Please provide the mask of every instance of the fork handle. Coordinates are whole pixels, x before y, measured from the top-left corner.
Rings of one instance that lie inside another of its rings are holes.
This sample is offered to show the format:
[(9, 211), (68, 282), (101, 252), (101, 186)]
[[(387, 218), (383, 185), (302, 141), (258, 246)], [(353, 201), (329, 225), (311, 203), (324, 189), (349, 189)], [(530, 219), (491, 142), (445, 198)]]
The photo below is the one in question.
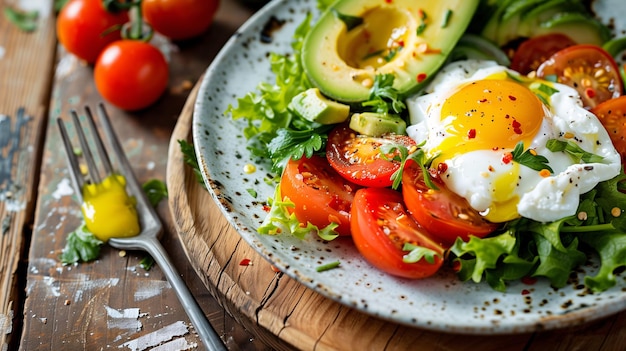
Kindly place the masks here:
[(192, 295), (172, 263), (165, 249), (157, 238), (147, 238), (148, 240), (141, 240), (141, 245), (143, 249), (151, 255), (164, 273), (167, 279), (172, 286), (198, 334), (208, 350), (215, 351), (227, 350), (227, 349), (219, 336), (208, 321), (204, 313)]

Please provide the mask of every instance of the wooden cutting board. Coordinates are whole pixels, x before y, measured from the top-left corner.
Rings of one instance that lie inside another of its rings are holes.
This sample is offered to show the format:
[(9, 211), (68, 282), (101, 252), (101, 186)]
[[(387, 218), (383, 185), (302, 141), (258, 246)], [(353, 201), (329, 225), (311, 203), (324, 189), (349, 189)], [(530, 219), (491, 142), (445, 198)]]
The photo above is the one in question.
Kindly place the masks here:
[(190, 262), (206, 286), (228, 313), (270, 347), (279, 350), (417, 350), (542, 350), (546, 349), (615, 350), (626, 344), (626, 312), (602, 320), (568, 329), (535, 333), (490, 336), (476, 335), (461, 335), (430, 331), (399, 325), (370, 316), (333, 301), (305, 287), (281, 272), (277, 272), (241, 238), (226, 219), (208, 191), (198, 182), (192, 169), (185, 164), (178, 141), (183, 139), (191, 144), (192, 115), (198, 88), (196, 84), (184, 107), (171, 138), (167, 171), (167, 183), (169, 191), (169, 203), (177, 232)]

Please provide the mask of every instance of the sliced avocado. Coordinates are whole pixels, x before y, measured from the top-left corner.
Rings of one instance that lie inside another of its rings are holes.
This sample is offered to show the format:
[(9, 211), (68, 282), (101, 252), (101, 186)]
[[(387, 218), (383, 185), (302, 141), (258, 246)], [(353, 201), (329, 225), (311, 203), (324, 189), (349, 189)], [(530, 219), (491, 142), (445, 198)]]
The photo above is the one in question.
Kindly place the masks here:
[(511, 62), (509, 58), (504, 51), (488, 39), (482, 37), (474, 34), (466, 33), (461, 37), (450, 56), (450, 60), (453, 61), (469, 59), (475, 59), (496, 61), (499, 64), (505, 66), (509, 66)]
[[(396, 0), (392, 1), (372, 0), (338, 0), (329, 10), (325, 11), (304, 40), (302, 54), (303, 67), (312, 84), (328, 97), (341, 102), (355, 103), (367, 100), (376, 75), (391, 73), (394, 77), (394, 88), (401, 94), (411, 94), (427, 83), (428, 79), (443, 65), (451, 51), (468, 26), (480, 0)], [(346, 16), (363, 18), (360, 24), (349, 30), (342, 20)]]
[[(526, 0), (519, 2), (510, 0), (502, 1), (501, 6), (489, 20), (481, 32), (482, 36), (492, 41), (501, 47), (519, 38), (527, 38), (553, 32), (564, 33), (554, 24), (549, 24), (559, 18), (576, 17), (580, 19), (594, 21), (589, 15), (580, 0), (550, 0), (546, 1)], [(565, 33), (578, 43), (591, 43), (588, 38), (595, 37), (602, 38), (605, 30), (599, 26), (584, 26), (586, 30), (592, 29), (594, 33), (575, 38), (569, 33)]]
[(597, 20), (579, 13), (566, 13), (556, 15), (551, 19), (542, 23), (539, 27), (534, 30), (534, 35), (538, 35), (556, 32), (561, 33), (566, 35), (579, 44), (592, 44), (601, 46), (611, 38), (610, 30)]
[(354, 113), (350, 119), (349, 127), (353, 130), (361, 134), (371, 136), (379, 136), (387, 133), (402, 134), (402, 135), (406, 134), (406, 122), (400, 117), (395, 115), (383, 114), (372, 112), (364, 112), (362, 113)]
[(291, 111), (301, 117), (313, 122), (324, 124), (334, 124), (343, 122), (348, 119), (350, 111), (350, 106), (329, 99), (322, 95), (318, 88), (310, 88), (293, 97), (288, 106)]

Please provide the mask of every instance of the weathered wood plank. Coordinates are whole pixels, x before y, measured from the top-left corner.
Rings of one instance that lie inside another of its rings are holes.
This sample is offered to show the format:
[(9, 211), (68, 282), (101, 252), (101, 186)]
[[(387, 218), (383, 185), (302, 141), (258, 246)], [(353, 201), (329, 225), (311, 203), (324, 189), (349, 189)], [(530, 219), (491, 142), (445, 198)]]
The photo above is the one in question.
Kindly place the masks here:
[[(0, 242), (0, 348), (15, 345), (19, 338), (14, 336), (21, 326), (21, 316), (22, 294), (20, 290), (20, 279), (18, 275), (29, 236), (38, 175), (42, 129), (45, 125), (47, 103), (50, 89), (51, 73), (53, 69), (56, 40), (54, 34), (54, 19), (50, 14), (52, 7), (51, 1), (40, 4), (40, 16), (37, 32), (25, 33), (4, 17), (0, 15), (0, 79), (2, 83), (0, 90), (0, 221), (1, 225)], [(14, 6), (14, 2), (6, 1), (2, 6)]]

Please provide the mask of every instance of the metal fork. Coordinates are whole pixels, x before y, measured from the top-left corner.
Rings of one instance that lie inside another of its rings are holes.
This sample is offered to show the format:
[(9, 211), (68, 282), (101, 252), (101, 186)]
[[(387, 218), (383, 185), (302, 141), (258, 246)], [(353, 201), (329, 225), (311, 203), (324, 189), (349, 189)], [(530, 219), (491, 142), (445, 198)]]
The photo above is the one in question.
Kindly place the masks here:
[[(156, 211), (150, 203), (132, 170), (131, 166), (112, 127), (107, 113), (103, 105), (99, 103), (98, 112), (100, 123), (105, 135), (121, 168), (121, 173), (126, 179), (129, 193), (135, 197), (137, 201), (136, 206), (141, 228), (141, 232), (137, 236), (124, 238), (112, 238), (107, 242), (115, 248), (130, 250), (142, 250), (148, 252), (162, 269), (177, 295), (202, 341), (209, 350), (226, 350), (224, 343), (209, 323), (204, 314), (175, 268), (158, 238), (162, 231), (162, 225)], [(108, 175), (115, 173), (108, 154), (94, 120), (90, 107), (85, 107), (88, 126), (105, 173), (103, 177), (97, 166), (78, 117), (77, 111), (71, 111), (71, 116), (88, 170), (92, 182), (99, 183)], [(79, 203), (83, 202), (82, 190), (86, 182), (80, 171), (78, 160), (66, 129), (64, 121), (59, 117), (57, 122), (63, 141), (72, 181)]]

